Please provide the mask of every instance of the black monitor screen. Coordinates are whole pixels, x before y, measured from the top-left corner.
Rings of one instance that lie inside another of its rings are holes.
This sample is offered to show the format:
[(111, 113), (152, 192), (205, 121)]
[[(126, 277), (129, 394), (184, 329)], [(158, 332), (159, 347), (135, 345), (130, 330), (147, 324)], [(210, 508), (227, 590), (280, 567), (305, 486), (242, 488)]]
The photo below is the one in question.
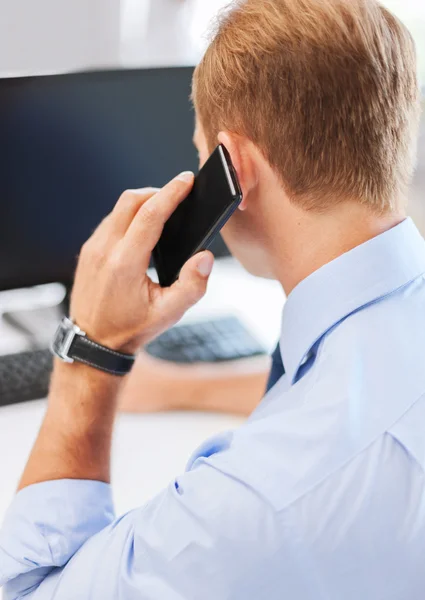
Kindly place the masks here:
[(161, 186), (180, 171), (197, 169), (197, 155), (192, 143), (194, 115), (189, 98), (193, 68), (170, 68), (73, 74), (0, 80), (0, 290), (58, 281), (69, 284), (72, 280), (79, 249), (105, 215), (110, 211), (124, 189), (148, 186)]

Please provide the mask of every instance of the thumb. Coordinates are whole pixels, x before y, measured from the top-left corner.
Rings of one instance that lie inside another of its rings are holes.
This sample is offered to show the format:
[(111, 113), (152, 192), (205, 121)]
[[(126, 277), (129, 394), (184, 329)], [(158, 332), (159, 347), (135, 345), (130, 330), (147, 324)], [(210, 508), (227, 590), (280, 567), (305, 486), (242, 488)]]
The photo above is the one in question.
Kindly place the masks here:
[(198, 302), (204, 295), (206, 291), (209, 277), (213, 267), (214, 261), (214, 257), (212, 253), (207, 250), (197, 254), (187, 261), (180, 272), (179, 279), (171, 286), (166, 294), (166, 300), (167, 308), (163, 307), (166, 311), (169, 306), (169, 311), (180, 317), (192, 306)]

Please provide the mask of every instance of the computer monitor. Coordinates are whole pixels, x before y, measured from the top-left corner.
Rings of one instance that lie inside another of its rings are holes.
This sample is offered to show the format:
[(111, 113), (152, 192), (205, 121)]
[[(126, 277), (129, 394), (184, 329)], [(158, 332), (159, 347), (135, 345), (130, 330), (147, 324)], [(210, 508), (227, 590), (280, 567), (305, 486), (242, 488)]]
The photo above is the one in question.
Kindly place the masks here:
[[(198, 170), (198, 159), (192, 143), (194, 115), (189, 98), (193, 68), (134, 69), (6, 79), (0, 80), (0, 290), (29, 286), (59, 281), (71, 285), (79, 249), (105, 215), (111, 210), (123, 190), (148, 186), (161, 186), (179, 172), (185, 170)], [(220, 242), (215, 248), (217, 254), (226, 253), (225, 246)]]

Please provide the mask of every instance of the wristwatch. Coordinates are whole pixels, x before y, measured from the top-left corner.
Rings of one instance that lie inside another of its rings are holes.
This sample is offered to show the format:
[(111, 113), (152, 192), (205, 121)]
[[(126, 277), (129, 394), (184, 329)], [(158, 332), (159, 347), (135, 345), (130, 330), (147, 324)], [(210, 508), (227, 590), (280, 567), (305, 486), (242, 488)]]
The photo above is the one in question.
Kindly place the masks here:
[(102, 371), (119, 376), (123, 376), (129, 373), (136, 359), (135, 355), (124, 354), (108, 348), (97, 343), (87, 337), (85, 332), (80, 329), (70, 318), (64, 317), (61, 322), (56, 332), (51, 345), (51, 352), (64, 362), (71, 363), (75, 361), (85, 364)]

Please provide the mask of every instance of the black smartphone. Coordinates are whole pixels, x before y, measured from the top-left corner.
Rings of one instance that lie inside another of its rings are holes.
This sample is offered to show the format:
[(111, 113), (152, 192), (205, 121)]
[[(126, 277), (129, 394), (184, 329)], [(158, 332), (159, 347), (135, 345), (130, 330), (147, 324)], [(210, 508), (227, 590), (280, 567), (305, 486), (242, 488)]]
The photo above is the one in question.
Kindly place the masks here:
[(207, 249), (222, 228), (242, 201), (242, 192), (229, 154), (223, 145), (219, 145), (210, 156), (196, 177), (191, 192), (180, 204), (165, 225), (161, 237), (153, 251), (153, 258), (160, 285), (164, 287), (172, 285), (178, 277), (181, 269), (187, 260), (197, 252)]

